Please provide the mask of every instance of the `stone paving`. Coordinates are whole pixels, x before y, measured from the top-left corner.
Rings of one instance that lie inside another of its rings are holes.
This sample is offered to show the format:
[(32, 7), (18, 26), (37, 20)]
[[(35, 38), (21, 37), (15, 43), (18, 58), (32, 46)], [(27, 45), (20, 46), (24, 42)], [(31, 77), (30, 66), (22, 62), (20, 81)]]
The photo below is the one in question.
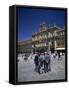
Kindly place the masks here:
[(18, 63), (18, 82), (32, 81), (40, 81), (44, 80), (42, 81), (47, 80), (60, 80), (58, 79), (62, 80), (60, 79), (65, 79), (65, 56), (62, 56), (62, 60), (61, 58), (59, 61), (57, 56), (55, 60), (51, 55), (51, 71), (50, 71), (46, 73), (38, 74), (39, 73), (35, 72), (34, 67), (34, 63), (33, 59), (28, 58), (30, 59), (26, 62), (21, 56), (20, 60), (21, 59)]

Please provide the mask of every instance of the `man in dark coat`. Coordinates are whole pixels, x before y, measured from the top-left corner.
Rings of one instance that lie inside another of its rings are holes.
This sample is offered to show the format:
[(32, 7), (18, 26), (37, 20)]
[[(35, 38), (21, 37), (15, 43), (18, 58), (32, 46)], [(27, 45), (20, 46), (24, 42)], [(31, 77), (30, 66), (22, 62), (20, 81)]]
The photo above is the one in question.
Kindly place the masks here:
[(39, 66), (38, 57), (38, 53), (36, 51), (34, 59), (35, 68), (35, 71), (39, 72), (38, 71), (38, 64)]

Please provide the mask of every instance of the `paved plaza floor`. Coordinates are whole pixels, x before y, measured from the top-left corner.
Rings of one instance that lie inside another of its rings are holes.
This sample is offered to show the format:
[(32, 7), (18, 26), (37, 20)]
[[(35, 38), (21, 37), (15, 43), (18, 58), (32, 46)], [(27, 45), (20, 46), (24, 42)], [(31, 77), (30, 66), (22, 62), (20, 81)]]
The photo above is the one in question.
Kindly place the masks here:
[(62, 56), (62, 59), (58, 60), (57, 56), (55, 60), (51, 55), (51, 71), (50, 71), (46, 73), (38, 74), (39, 73), (35, 72), (34, 67), (35, 67), (33, 59), (30, 59), (26, 62), (21, 56), (21, 59), (18, 63), (18, 82), (32, 81), (41, 81), (44, 80), (42, 81), (47, 80), (60, 80), (58, 79), (62, 80), (60, 79), (65, 79), (65, 56)]

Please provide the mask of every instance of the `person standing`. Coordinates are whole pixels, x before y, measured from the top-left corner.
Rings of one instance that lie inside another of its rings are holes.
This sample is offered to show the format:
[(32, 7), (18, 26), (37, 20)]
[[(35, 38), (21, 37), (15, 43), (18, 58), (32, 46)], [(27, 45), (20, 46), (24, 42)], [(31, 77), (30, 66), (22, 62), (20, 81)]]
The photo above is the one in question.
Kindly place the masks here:
[(50, 63), (51, 65), (51, 59), (49, 54), (47, 53), (49, 52), (45, 52), (45, 68), (44, 69), (45, 73), (49, 71), (50, 69), (51, 71)]
[(43, 69), (45, 57), (44, 59), (44, 53), (41, 53), (39, 57), (39, 64), (38, 71), (39, 75), (42, 71), (43, 74)]
[(38, 72), (38, 64), (39, 66), (38, 57), (38, 52), (36, 52), (34, 58), (35, 70), (36, 71)]
[(60, 52), (58, 52), (58, 60), (62, 59), (61, 58)]

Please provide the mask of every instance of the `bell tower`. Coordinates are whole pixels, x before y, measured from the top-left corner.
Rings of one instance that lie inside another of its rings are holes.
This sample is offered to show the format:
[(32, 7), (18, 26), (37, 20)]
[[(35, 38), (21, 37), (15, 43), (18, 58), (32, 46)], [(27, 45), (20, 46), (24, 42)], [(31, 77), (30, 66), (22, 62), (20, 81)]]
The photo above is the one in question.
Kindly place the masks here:
[(41, 25), (40, 23), (40, 26), (39, 31), (41, 32), (46, 31), (47, 27), (46, 29), (46, 25), (44, 21)]

